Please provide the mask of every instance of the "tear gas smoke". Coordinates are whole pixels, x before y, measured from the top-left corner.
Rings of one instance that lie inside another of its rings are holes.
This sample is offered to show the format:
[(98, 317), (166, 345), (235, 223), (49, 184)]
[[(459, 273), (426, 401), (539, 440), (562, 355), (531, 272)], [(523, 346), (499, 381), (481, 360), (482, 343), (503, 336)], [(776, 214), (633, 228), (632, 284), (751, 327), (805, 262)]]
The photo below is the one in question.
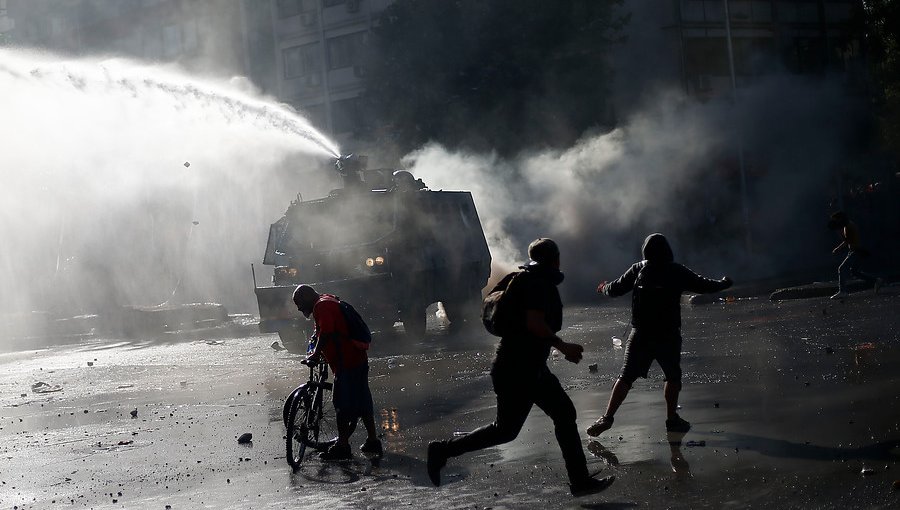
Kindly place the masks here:
[[(724, 98), (700, 104), (676, 92), (660, 93), (619, 128), (607, 133), (586, 135), (570, 149), (521, 154), (515, 159), (450, 151), (435, 143), (405, 156), (405, 165), (432, 188), (472, 189), (498, 270), (509, 270), (526, 259), (524, 250), (530, 240), (544, 235), (560, 242), (566, 281), (564, 288), (572, 297), (589, 297), (598, 280), (616, 277), (640, 256), (640, 245), (646, 235), (657, 230), (667, 234), (676, 252), (676, 259), (709, 274), (728, 273), (740, 280), (814, 267), (827, 253), (831, 243), (823, 226), (828, 208), (831, 174), (851, 150), (846, 144), (858, 127), (859, 104), (849, 99), (838, 80), (819, 81), (775, 76), (744, 90), (737, 105)], [(748, 156), (751, 250), (746, 249), (736, 156), (739, 140)]]
[(2, 217), (0, 221), (0, 281), (0, 312), (43, 310), (65, 313), (96, 313), (106, 307), (215, 300), (235, 311), (251, 311), (254, 303), (249, 264), (262, 258), (268, 224), (279, 217), (296, 192), (312, 193), (327, 188), (327, 173), (319, 167), (340, 150), (297, 113), (238, 87), (241, 83), (190, 78), (172, 69), (120, 60), (61, 60), (55, 56), (0, 49), (0, 109), (3, 113), (0, 135), (4, 145), (0, 155)]

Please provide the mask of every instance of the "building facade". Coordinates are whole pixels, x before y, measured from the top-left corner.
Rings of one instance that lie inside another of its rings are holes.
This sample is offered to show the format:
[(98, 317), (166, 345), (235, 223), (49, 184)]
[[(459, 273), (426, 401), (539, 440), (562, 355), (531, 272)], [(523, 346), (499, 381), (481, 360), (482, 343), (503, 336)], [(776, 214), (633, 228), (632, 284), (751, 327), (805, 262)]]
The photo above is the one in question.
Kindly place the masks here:
[(363, 92), (370, 33), (380, 14), (393, 0), (272, 0), (276, 72), (278, 87), (278, 97), (304, 113), (316, 127), (329, 132), (340, 141), (345, 141), (361, 117), (359, 95)]
[[(857, 0), (705, 0), (675, 0), (674, 5), (674, 18), (668, 28), (673, 29), (679, 51), (682, 84), (689, 95), (703, 99), (732, 91), (731, 67), (733, 62), (735, 85), (740, 88), (749, 84), (762, 75), (778, 73), (801, 74), (843, 73), (851, 80), (865, 74), (859, 27), (862, 3)], [(729, 23), (725, 24), (727, 8)]]
[(10, 46), (44, 49), (70, 56), (116, 56), (154, 62), (176, 63), (189, 71), (205, 74), (230, 76), (235, 74), (248, 76), (264, 90), (269, 91), (276, 85), (272, 81), (272, 50), (271, 27), (258, 24), (262, 21), (271, 24), (268, 2), (198, 0), (4, 0), (0, 7), (0, 21), (0, 29), (5, 28), (3, 43)]

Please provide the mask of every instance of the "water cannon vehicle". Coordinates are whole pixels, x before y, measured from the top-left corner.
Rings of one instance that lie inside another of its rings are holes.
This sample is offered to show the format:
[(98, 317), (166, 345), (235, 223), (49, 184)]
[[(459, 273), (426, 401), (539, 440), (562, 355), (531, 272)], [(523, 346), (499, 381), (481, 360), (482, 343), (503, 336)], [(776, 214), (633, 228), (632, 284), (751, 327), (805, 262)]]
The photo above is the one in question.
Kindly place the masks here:
[(365, 156), (349, 155), (336, 159), (335, 166), (344, 186), (317, 200), (293, 200), (283, 216), (270, 226), (263, 264), (274, 266), (272, 285), (258, 286), (254, 275), (254, 285), (260, 312), (260, 332), (278, 334), (286, 345), (301, 343), (304, 348), (312, 325), (297, 310), (291, 300), (292, 293), (298, 284), (311, 284), (318, 292), (334, 294), (353, 304), (374, 330), (386, 330), (401, 321), (408, 335), (422, 335), (425, 331), (427, 306), (437, 302), (442, 303), (452, 325), (479, 321), (481, 292), (489, 277), (491, 258), (483, 230), (470, 192), (432, 190), (406, 170), (368, 169)]

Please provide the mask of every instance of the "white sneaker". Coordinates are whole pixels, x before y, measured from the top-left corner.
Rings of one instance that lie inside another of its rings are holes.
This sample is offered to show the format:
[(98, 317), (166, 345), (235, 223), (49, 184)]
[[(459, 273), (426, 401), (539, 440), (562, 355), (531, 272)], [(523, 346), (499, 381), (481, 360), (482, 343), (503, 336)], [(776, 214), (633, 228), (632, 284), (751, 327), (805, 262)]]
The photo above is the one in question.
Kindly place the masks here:
[(879, 293), (882, 286), (883, 286), (884, 282), (883, 278), (878, 278), (875, 280), (874, 287), (874, 293), (877, 294)]
[(830, 299), (843, 299), (849, 296), (849, 293), (848, 293), (844, 291), (838, 291), (838, 292), (831, 296)]

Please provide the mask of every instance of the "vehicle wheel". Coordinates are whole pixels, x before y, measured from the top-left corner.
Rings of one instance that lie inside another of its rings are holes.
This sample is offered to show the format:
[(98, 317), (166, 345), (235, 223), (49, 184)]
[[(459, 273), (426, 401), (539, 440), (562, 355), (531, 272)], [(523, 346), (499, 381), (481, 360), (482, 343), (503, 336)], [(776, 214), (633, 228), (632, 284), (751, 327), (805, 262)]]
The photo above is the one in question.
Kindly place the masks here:
[(462, 301), (451, 301), (443, 304), (452, 327), (456, 328), (464, 326), (467, 327), (473, 327), (480, 324), (482, 302), (479, 291), (478, 296)]
[(289, 415), (287, 420), (286, 435), (286, 455), (288, 463), (293, 469), (299, 468), (303, 461), (307, 445), (307, 437), (309, 433), (307, 424), (309, 420), (309, 416), (312, 400), (311, 396), (308, 392), (304, 390), (294, 396), (291, 403)]
[(425, 316), (426, 306), (422, 305), (412, 305), (402, 312), (402, 320), (407, 336), (418, 337), (422, 337), (426, 330), (426, 318)]
[(395, 322), (394, 318), (374, 317), (370, 322), (372, 330), (384, 333), (385, 332), (390, 332), (393, 328)]
[(285, 349), (292, 353), (305, 353), (307, 349), (309, 341), (309, 335), (307, 329), (304, 325), (298, 324), (278, 331), (279, 337)]

